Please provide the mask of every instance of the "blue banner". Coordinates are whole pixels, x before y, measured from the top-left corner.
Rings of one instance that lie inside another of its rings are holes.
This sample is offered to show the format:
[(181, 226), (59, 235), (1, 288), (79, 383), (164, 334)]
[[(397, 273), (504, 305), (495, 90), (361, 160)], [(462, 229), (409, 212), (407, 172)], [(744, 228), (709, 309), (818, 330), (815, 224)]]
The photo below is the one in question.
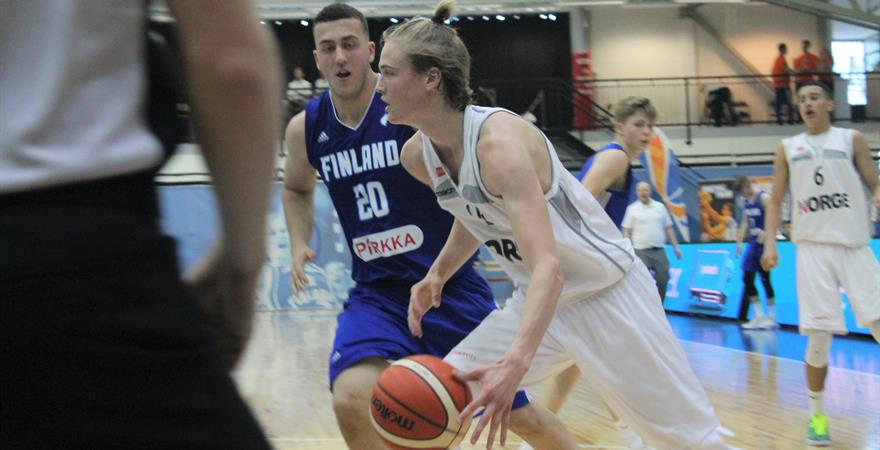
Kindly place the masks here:
[[(664, 304), (666, 310), (732, 318), (737, 318), (744, 287), (742, 279), (741, 260), (736, 257), (736, 243), (681, 244), (682, 260), (677, 260), (669, 245), (666, 250), (670, 263), (670, 279)], [(797, 295), (795, 280), (795, 246), (789, 242), (779, 242), (778, 247), (780, 264), (770, 273), (774, 290), (778, 323), (788, 325), (798, 325)], [(841, 297), (841, 304), (847, 329), (851, 332), (869, 334), (869, 330), (857, 327), (852, 310), (844, 293)], [(880, 258), (880, 240), (874, 239), (869, 243), (876, 257)], [(766, 295), (760, 282), (755, 281), (762, 303), (766, 305)], [(749, 310), (749, 319), (755, 313)]]
[[(277, 183), (273, 194), (268, 223), (267, 257), (259, 282), (259, 310), (291, 310), (338, 309), (346, 301), (348, 289), (353, 286), (350, 270), (351, 256), (325, 185), (318, 182), (315, 192), (315, 219), (311, 245), (318, 257), (305, 267), (311, 283), (304, 292), (294, 295), (291, 287), (290, 272), (291, 256), (281, 201), (282, 185)], [(743, 288), (740, 260), (735, 257), (735, 243), (681, 244), (683, 259), (677, 260), (669, 246), (666, 251), (670, 262), (670, 277), (665, 304), (667, 310), (735, 318), (738, 314)], [(164, 186), (159, 188), (163, 219), (163, 229), (178, 240), (178, 255), (183, 270), (190, 268), (209, 248), (216, 237), (218, 220), (212, 188), (206, 185), (187, 185), (183, 186)], [(781, 324), (797, 325), (797, 308), (795, 280), (795, 247), (787, 241), (779, 243), (780, 265), (770, 273), (776, 294), (777, 317)], [(481, 248), (476, 268), (488, 280), (497, 301), (502, 302), (510, 296), (513, 285), (485, 248)], [(868, 330), (856, 327), (852, 312), (844, 294), (841, 303), (849, 331), (868, 334)], [(880, 258), (880, 240), (874, 239), (870, 245), (875, 254)], [(757, 283), (762, 302), (765, 297), (761, 284)]]

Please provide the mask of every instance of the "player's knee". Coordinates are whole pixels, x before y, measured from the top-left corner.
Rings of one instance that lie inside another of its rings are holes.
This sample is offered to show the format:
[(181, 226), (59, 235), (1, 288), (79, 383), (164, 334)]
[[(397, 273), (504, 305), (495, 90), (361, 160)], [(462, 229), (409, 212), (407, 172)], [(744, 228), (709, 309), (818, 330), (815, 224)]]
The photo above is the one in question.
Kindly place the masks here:
[(828, 363), (828, 355), (832, 339), (832, 333), (825, 331), (812, 331), (808, 336), (808, 340), (807, 349), (805, 355), (805, 362), (811, 366), (819, 368), (826, 367)]
[(363, 393), (352, 390), (334, 389), (332, 401), (334, 412), (340, 427), (346, 428), (363, 426), (364, 421), (368, 420), (369, 408), (369, 402), (370, 398), (369, 393)]

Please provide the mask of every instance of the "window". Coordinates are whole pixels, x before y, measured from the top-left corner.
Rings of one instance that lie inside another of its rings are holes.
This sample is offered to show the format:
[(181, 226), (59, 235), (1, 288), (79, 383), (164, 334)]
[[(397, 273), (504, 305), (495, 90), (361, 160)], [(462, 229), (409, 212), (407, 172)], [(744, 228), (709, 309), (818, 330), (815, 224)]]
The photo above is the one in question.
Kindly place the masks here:
[(865, 45), (864, 41), (833, 41), (831, 45), (831, 50), (834, 61), (833, 71), (839, 74), (843, 78), (848, 80), (847, 99), (849, 105), (867, 105), (866, 80), (865, 74), (866, 70), (866, 58)]

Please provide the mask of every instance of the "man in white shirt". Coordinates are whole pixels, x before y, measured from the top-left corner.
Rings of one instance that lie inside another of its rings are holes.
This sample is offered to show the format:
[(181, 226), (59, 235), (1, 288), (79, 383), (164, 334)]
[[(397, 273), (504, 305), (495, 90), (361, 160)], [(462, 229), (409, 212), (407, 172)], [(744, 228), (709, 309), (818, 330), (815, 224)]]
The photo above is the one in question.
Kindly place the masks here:
[(298, 66), (294, 68), (294, 79), (289, 82), (287, 86), (287, 96), (292, 108), (296, 111), (302, 110), (313, 95), (313, 84), (304, 78), (304, 72), (302, 68)]
[(630, 239), (637, 255), (654, 274), (661, 300), (665, 299), (665, 293), (669, 277), (669, 264), (664, 248), (667, 240), (672, 243), (677, 258), (681, 259), (681, 254), (673, 228), (673, 224), (665, 206), (661, 203), (651, 198), (651, 186), (645, 181), (637, 183), (636, 192), (638, 200), (627, 207), (622, 224), (624, 236)]

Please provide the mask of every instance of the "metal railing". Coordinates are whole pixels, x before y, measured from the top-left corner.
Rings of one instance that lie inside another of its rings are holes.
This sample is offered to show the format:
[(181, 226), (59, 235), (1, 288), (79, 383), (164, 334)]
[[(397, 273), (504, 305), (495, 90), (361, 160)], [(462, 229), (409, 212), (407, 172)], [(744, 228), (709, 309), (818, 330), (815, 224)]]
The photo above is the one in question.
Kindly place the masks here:
[[(725, 107), (718, 125), (725, 126), (777, 122), (774, 107), (775, 93), (772, 87), (770, 75), (723, 76), (577, 80), (572, 82), (551, 78), (513, 80), (480, 80), (475, 83), (478, 103), (502, 106), (521, 114), (531, 106), (540, 126), (545, 128), (598, 129), (610, 127), (610, 108), (618, 101), (627, 96), (635, 95), (649, 98), (658, 110), (657, 126), (712, 126), (717, 123), (708, 103), (714, 90), (724, 87), (728, 89), (735, 119), (731, 118), (730, 109)], [(834, 120), (880, 120), (880, 72), (845, 74), (866, 87), (867, 105), (859, 107), (839, 107)], [(834, 92), (837, 105), (846, 104), (846, 92)], [(544, 100), (535, 106), (531, 104), (539, 92), (543, 92)], [(789, 96), (794, 104), (794, 91)], [(844, 84), (836, 83), (839, 89)]]

